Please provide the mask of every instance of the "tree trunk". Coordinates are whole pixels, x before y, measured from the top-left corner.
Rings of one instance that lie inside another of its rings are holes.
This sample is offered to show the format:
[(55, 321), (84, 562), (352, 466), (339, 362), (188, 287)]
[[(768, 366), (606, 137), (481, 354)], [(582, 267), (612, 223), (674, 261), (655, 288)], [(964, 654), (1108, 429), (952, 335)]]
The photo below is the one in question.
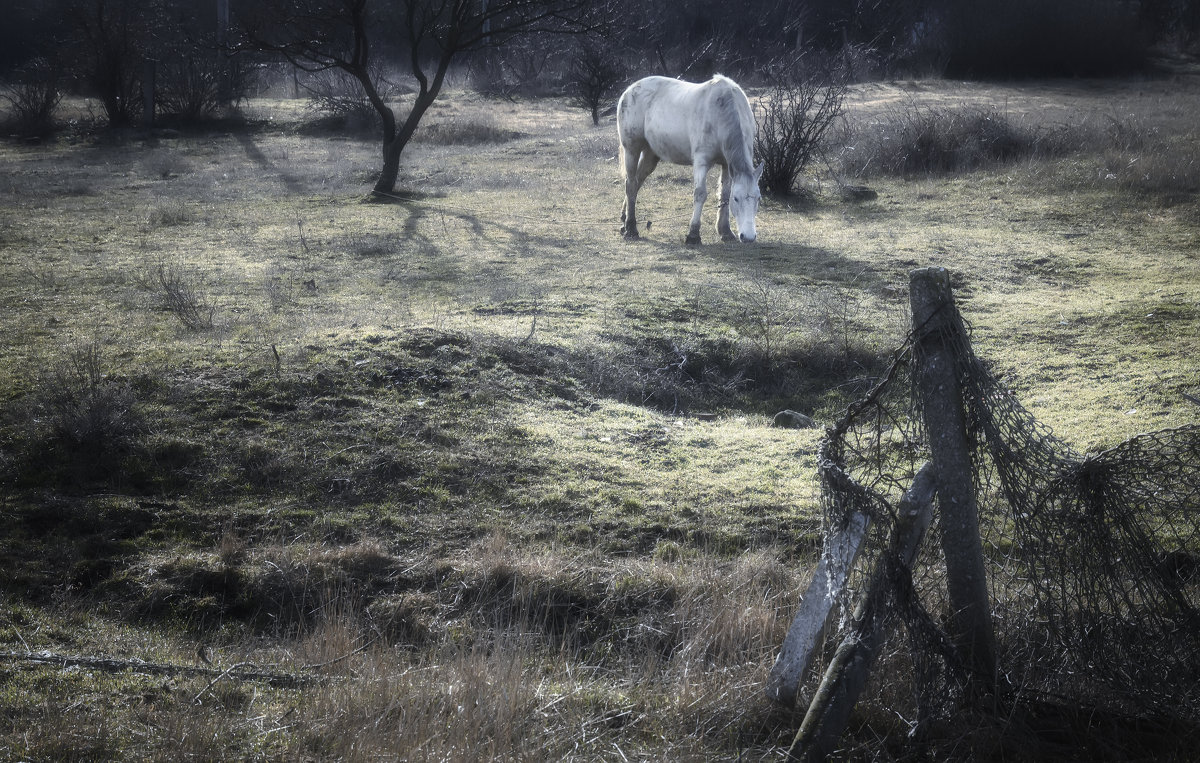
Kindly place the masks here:
[(392, 141), (383, 143), (383, 165), (372, 192), (378, 194), (393, 194), (398, 177), (400, 159), (404, 146), (399, 140), (394, 138)]
[(372, 103), (384, 121), (383, 165), (373, 189), (374, 194), (387, 196), (394, 192), (399, 172), (399, 162), (404, 149), (412, 138), (422, 117), (438, 97), (454, 53), (448, 50), (439, 60), (436, 71), (431, 81), (427, 81), (414, 57), (413, 69), (421, 88), (409, 113), (400, 127), (396, 129), (394, 113), (382, 101), (372, 87), (368, 93)]
[(393, 193), (398, 179), (400, 158), (415, 132), (421, 118), (436, 98), (437, 91), (430, 91), (419, 94), (408, 116), (398, 130), (393, 129), (393, 136), (388, 140), (386, 128), (383, 149), (383, 165), (372, 192), (379, 195), (388, 195)]

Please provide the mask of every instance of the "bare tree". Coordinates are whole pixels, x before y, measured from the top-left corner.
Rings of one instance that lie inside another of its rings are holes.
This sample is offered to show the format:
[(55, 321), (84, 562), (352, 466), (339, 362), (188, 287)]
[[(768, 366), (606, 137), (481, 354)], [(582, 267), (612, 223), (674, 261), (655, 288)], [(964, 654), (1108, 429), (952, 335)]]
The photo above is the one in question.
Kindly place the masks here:
[(141, 101), (141, 77), (143, 62), (150, 47), (150, 39), (154, 26), (160, 19), (156, 13), (160, 6), (150, 0), (70, 0), (65, 8), (72, 25), (70, 50), (62, 55), (79, 59), (78, 70), (83, 72), (90, 89), (99, 97), (110, 125), (116, 127), (134, 124)]
[[(391, 194), (398, 179), (400, 156), (412, 138), (422, 117), (439, 96), (452, 61), (469, 52), (503, 45), (521, 35), (539, 32), (573, 33), (586, 31), (595, 24), (595, 8), (601, 4), (584, 0), (270, 0), (243, 20), (246, 47), (279, 54), (306, 72), (340, 69), (354, 77), (383, 122), (383, 164), (373, 190), (377, 194)], [(375, 45), (391, 46), (406, 55), (408, 70), (416, 83), (416, 96), (407, 114), (400, 119), (381, 95), (371, 62)]]

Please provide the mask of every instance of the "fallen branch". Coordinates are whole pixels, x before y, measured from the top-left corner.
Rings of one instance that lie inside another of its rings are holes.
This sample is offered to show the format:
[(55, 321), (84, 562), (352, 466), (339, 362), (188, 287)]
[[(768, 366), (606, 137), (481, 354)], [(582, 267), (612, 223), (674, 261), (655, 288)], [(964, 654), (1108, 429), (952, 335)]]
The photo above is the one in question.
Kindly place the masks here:
[(24, 662), (53, 665), (64, 668), (71, 667), (81, 667), (112, 672), (129, 671), (157, 675), (215, 676), (204, 692), (222, 678), (227, 677), (244, 681), (263, 681), (273, 686), (297, 687), (317, 682), (320, 678), (316, 676), (246, 668), (256, 668), (252, 663), (239, 663), (227, 669), (212, 668), (164, 663), (153, 663), (135, 659), (120, 659), (99, 657), (62, 655), (44, 651), (35, 653), (0, 652), (0, 662)]

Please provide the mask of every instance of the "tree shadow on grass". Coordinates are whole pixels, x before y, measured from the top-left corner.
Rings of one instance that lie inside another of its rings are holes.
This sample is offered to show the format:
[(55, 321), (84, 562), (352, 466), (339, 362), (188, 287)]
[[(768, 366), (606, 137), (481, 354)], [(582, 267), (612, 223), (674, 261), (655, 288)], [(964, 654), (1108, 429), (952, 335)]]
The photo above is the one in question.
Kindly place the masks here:
[(243, 130), (234, 132), (234, 136), (242, 148), (247, 158), (261, 169), (278, 177), (283, 183), (289, 194), (294, 195), (304, 195), (310, 193), (311, 189), (295, 176), (277, 167), (261, 150), (251, 134)]

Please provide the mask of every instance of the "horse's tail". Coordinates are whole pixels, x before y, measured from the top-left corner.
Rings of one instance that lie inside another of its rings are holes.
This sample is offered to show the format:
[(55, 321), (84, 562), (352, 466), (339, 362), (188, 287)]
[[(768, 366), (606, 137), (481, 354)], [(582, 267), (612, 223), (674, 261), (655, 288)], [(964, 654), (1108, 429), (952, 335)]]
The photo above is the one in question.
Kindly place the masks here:
[(622, 181), (627, 180), (628, 174), (625, 159), (626, 150), (623, 141), (618, 141), (619, 149), (618, 163), (620, 167)]

